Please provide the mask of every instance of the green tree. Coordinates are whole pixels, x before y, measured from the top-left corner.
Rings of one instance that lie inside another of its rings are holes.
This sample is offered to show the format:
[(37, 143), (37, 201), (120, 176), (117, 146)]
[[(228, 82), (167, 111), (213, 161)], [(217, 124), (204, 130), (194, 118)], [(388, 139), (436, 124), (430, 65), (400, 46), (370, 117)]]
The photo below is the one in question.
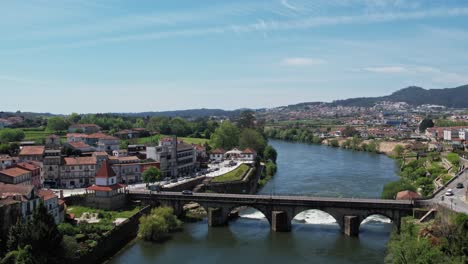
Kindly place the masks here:
[(173, 213), (173, 209), (168, 207), (159, 207), (151, 210), (151, 213), (141, 218), (138, 233), (138, 237), (145, 240), (150, 241), (160, 241), (167, 238), (169, 233), (176, 231), (181, 227), (182, 223)]
[(35, 261), (34, 262), (35, 258), (32, 251), (32, 246), (28, 245), (23, 248), (19, 248), (16, 250), (8, 252), (4, 258), (0, 261), (0, 264), (31, 264), (40, 263)]
[(342, 131), (342, 135), (345, 137), (353, 137), (359, 135), (359, 133), (355, 128), (350, 126), (346, 126), (344, 130)]
[(72, 113), (67, 119), (69, 123), (73, 124), (77, 124), (81, 119), (81, 116), (80, 115), (76, 113)]
[(47, 126), (47, 130), (50, 131), (60, 131), (67, 130), (69, 125), (69, 123), (64, 118), (60, 117), (52, 117), (48, 119)]
[(422, 133), (424, 133), (428, 127), (429, 128), (434, 127), (435, 124), (434, 123), (432, 119), (423, 119), (420, 124), (419, 127), (419, 131)]
[(144, 171), (142, 175), (143, 177), (143, 181), (146, 183), (153, 183), (160, 180), (161, 179), (161, 175), (160, 170), (155, 167), (149, 167), (148, 169)]
[(387, 183), (384, 187), (382, 194), (382, 198), (385, 199), (393, 199), (397, 196), (396, 195), (398, 192), (407, 190), (415, 192), (416, 188), (410, 183), (406, 180), (402, 179), (399, 180), (394, 182)]
[(138, 118), (135, 123), (134, 127), (137, 128), (143, 128), (145, 127), (145, 123), (143, 119), (139, 118)]
[(0, 143), (7, 143), (16, 141), (20, 141), (24, 139), (25, 135), (26, 134), (22, 131), (24, 130), (18, 129), (5, 128), (0, 130)]
[(240, 148), (244, 149), (247, 148), (253, 148), (258, 153), (263, 154), (264, 151), (267, 144), (267, 143), (264, 137), (257, 131), (253, 129), (247, 129), (249, 128), (242, 130), (241, 134), (240, 135), (239, 142)]
[(243, 129), (244, 128), (254, 128), (255, 126), (255, 120), (254, 112), (250, 110), (242, 111), (238, 119), (238, 124), (239, 128)]
[(405, 149), (404, 148), (403, 146), (398, 144), (398, 145), (395, 146), (393, 150), (394, 154), (395, 152), (396, 157), (402, 157), (403, 154)]
[(211, 140), (210, 138), (211, 143), (215, 148), (219, 148), (230, 149), (239, 145), (239, 138), (240, 132), (238, 128), (229, 121), (224, 121), (215, 131), (211, 136)]
[(36, 263), (61, 263), (60, 259), (63, 255), (62, 240), (62, 235), (58, 230), (53, 217), (48, 212), (44, 205), (41, 203), (34, 211), (32, 220), (26, 224), (18, 223), (10, 229), (9, 236), (7, 243), (7, 247), (9, 251), (13, 251), (24, 248), (28, 245), (32, 247), (32, 252), (35, 257)]
[(265, 148), (264, 152), (264, 156), (263, 154), (265, 160), (270, 160), (276, 163), (277, 157), (278, 155), (276, 150), (270, 145), (269, 145)]
[(329, 141), (329, 145), (333, 147), (339, 147), (339, 141), (337, 139), (333, 139)]

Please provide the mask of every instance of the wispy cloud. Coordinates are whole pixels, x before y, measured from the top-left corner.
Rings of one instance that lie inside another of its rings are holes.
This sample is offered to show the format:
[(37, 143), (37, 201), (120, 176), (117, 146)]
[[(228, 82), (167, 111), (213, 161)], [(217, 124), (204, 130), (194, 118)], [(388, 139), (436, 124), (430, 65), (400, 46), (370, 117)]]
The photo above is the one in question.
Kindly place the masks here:
[(459, 85), (468, 83), (468, 74), (464, 74), (442, 70), (438, 68), (427, 66), (408, 66), (395, 66), (373, 67), (367, 67), (362, 70), (364, 71), (382, 74), (403, 74), (417, 76), (421, 79), (431, 80), (434, 83), (441, 85)]
[(364, 68), (365, 71), (377, 73), (403, 73), (408, 71), (405, 67), (397, 66), (385, 66), (383, 67), (368, 67)]
[(298, 8), (289, 3), (288, 0), (281, 0), (280, 3), (285, 7), (289, 9), (294, 11), (298, 11)]
[(327, 61), (320, 59), (309, 58), (303, 57), (294, 57), (292, 58), (286, 58), (282, 60), (282, 65), (289, 66), (307, 66), (324, 64)]

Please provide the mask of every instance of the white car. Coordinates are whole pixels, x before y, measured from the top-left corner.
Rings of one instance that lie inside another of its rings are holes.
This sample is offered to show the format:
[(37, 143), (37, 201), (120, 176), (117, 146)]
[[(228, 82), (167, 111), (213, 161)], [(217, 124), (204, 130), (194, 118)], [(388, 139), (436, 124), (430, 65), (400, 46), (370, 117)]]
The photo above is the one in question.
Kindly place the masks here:
[(445, 194), (447, 196), (453, 196), (454, 194), (452, 189), (448, 189)]

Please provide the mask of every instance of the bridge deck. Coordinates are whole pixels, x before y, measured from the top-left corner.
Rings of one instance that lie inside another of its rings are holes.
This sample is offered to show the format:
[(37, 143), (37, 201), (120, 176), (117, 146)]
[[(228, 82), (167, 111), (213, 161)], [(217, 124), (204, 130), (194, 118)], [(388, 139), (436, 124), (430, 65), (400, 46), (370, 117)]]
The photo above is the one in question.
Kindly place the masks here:
[(135, 198), (170, 200), (198, 201), (215, 202), (238, 202), (247, 204), (250, 203), (277, 204), (322, 204), (325, 206), (329, 205), (338, 206), (342, 205), (346, 207), (361, 207), (365, 206), (376, 207), (388, 207), (411, 208), (414, 206), (414, 201), (406, 200), (367, 199), (359, 198), (344, 198), (322, 197), (300, 196), (268, 195), (255, 195), (233, 194), (203, 193), (194, 193), (191, 195), (185, 195), (178, 192), (152, 192), (144, 190), (132, 190), (128, 193)]

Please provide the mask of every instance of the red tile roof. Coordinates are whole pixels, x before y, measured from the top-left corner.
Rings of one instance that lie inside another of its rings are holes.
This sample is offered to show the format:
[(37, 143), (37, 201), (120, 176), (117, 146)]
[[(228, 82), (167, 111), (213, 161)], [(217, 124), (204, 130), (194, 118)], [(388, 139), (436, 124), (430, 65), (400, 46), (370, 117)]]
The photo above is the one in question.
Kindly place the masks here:
[(256, 154), (256, 151), (250, 148), (247, 148), (241, 153), (246, 154)]
[(406, 190), (407, 191), (401, 191), (397, 193), (396, 200), (413, 200), (421, 197), (418, 193)]
[(53, 191), (49, 190), (42, 189), (38, 191), (38, 195), (43, 198), (44, 202), (45, 201), (56, 198), (57, 197), (58, 197)]
[(0, 171), (0, 174), (2, 174), (9, 177), (16, 177), (21, 176), (25, 174), (30, 173), (29, 171), (19, 168), (13, 167), (15, 168), (12, 168)]
[(123, 188), (126, 186), (122, 184), (113, 184), (115, 185), (107, 186), (101, 186), (93, 185), (87, 188), (87, 190), (96, 191), (104, 191), (106, 192)]
[(92, 147), (91, 146), (83, 142), (80, 141), (76, 142), (72, 142), (66, 143), (76, 149), (88, 148)]
[(21, 163), (16, 163), (16, 167), (18, 167), (25, 170), (29, 171), (33, 171), (39, 169), (40, 169), (40, 165), (39, 167), (38, 165), (26, 162), (19, 162)]
[(96, 163), (96, 158), (94, 157), (66, 157), (68, 158), (64, 158), (66, 166), (67, 165), (95, 165)]
[(225, 150), (221, 148), (218, 148), (210, 152), (213, 154), (224, 154), (226, 151)]
[(96, 174), (95, 178), (107, 178), (111, 177), (116, 176), (115, 172), (113, 170), (110, 165), (108, 161), (105, 161), (101, 166), (101, 167)]
[(35, 155), (43, 155), (45, 150), (45, 147), (43, 146), (23, 146), (19, 154), (21, 156), (28, 155), (26, 156)]

